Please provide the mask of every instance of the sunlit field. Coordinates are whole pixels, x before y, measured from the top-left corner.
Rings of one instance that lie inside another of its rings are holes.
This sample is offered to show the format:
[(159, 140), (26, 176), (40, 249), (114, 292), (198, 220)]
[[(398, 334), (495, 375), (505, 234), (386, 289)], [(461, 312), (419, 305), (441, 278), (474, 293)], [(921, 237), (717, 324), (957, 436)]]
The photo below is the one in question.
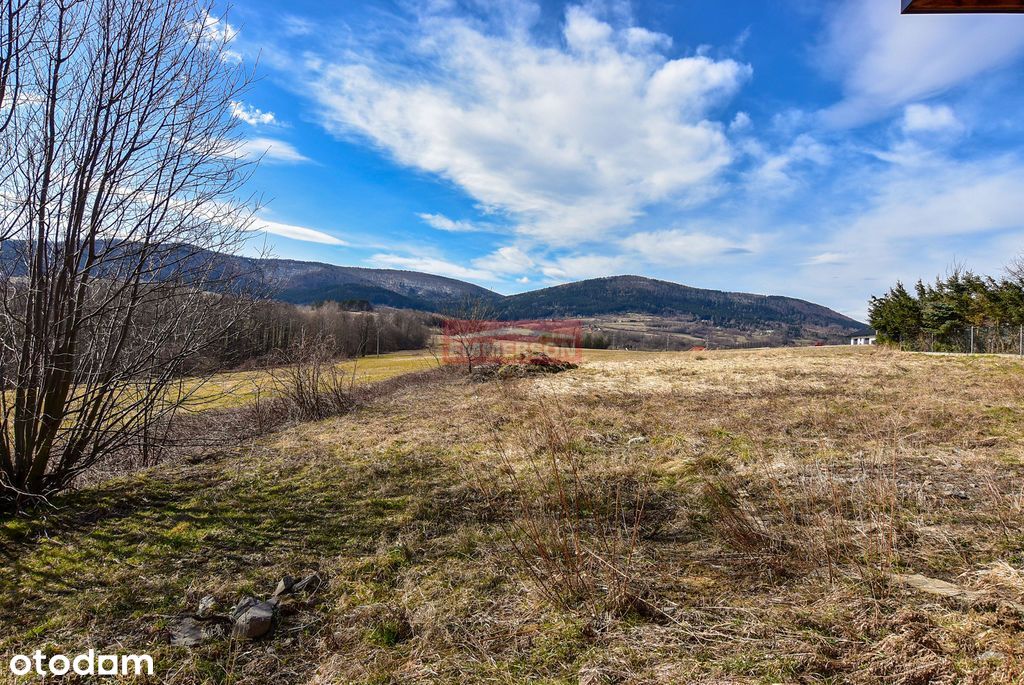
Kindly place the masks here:
[[(589, 352), (579, 369), (505, 380), (447, 373), (400, 385), (349, 413), (323, 421), (296, 424), (210, 454), (110, 480), (59, 500), (49, 515), (0, 526), (0, 592), (15, 599), (0, 606), (0, 650), (44, 639), (62, 651), (117, 645), (154, 654), (163, 683), (767, 683), (1019, 683), (1024, 675), (1024, 479), (1024, 364), (1016, 358), (917, 355), (872, 348), (806, 348), (688, 353)], [(266, 598), (284, 575), (318, 577), (317, 590), (286, 598), (272, 636), (253, 642), (236, 642), (214, 632), (192, 648), (168, 645), (170, 631), (208, 595), (222, 613), (247, 594)], [(431, 355), (398, 354), (360, 361), (355, 372), (362, 382), (431, 366)]]
[[(189, 398), (185, 408), (194, 411), (238, 407), (252, 402), (258, 397), (266, 398), (274, 395), (273, 370), (250, 370), (222, 373), (200, 382), (185, 380), (180, 388), (174, 391), (187, 394)], [(353, 360), (343, 361), (336, 364), (339, 371), (355, 385), (378, 382), (404, 374), (436, 368), (442, 363), (436, 351), (399, 352), (368, 356)], [(643, 356), (656, 353), (631, 352), (620, 350), (583, 350), (582, 355), (584, 360), (592, 361), (628, 358), (632, 355)]]
[[(263, 369), (221, 373), (199, 383), (186, 381), (181, 390), (190, 396), (186, 407), (191, 410), (221, 409), (240, 406), (252, 402), (258, 397), (268, 398), (274, 396), (273, 371)], [(391, 353), (339, 362), (336, 367), (355, 385), (380, 381), (400, 375), (437, 367), (439, 363), (435, 356), (426, 351)]]
[(881, 0), (690, 2), (651, 0), (347, 1), (7, 0), (0, 12), (0, 685), (780, 685), (1024, 685), (1024, 119), (1013, 115), (1024, 91), (1024, 0)]

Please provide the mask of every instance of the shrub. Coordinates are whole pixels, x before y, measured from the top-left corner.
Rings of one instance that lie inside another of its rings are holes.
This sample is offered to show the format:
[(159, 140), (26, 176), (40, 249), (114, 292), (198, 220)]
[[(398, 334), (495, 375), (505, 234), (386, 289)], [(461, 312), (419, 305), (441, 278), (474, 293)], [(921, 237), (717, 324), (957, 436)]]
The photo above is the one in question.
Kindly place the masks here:
[(319, 420), (351, 410), (356, 405), (352, 391), (353, 379), (345, 374), (338, 366), (334, 351), (335, 347), (333, 339), (327, 335), (316, 335), (294, 347), (279, 353), (276, 366), (271, 372), (271, 386), (274, 396), (273, 402), (283, 406), (290, 419), (300, 421)]

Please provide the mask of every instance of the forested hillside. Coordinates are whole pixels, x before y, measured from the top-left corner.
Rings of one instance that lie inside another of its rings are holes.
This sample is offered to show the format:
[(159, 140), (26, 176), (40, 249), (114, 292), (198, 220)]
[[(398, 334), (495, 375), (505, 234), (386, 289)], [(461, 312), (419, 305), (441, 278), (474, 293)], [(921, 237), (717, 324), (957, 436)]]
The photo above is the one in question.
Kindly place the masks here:
[(590, 316), (631, 312), (665, 316), (685, 314), (722, 325), (764, 324), (774, 322), (796, 325), (835, 326), (852, 330), (864, 328), (863, 324), (820, 305), (792, 298), (701, 289), (638, 276), (619, 276), (586, 280), (507, 297), (501, 305), (502, 315), (511, 318), (576, 316)]
[[(457, 279), (413, 271), (342, 266), (293, 260), (267, 259), (209, 253), (182, 246), (182, 260), (169, 259), (166, 266), (152, 266), (152, 279), (176, 278), (183, 270), (181, 262), (189, 261), (189, 272), (199, 270), (194, 263), (206, 259), (214, 262), (217, 276), (236, 280), (239, 290), (256, 289), (275, 300), (302, 305), (363, 301), (371, 305), (456, 315), (470, 304), (494, 318), (513, 319), (602, 316), (629, 313), (688, 319), (736, 328), (773, 328), (784, 326), (832, 328), (845, 335), (866, 330), (865, 325), (821, 305), (789, 297), (709, 290), (633, 275), (591, 279), (508, 296)], [(0, 261), (9, 272), (16, 274), (26, 271), (17, 242), (9, 240), (0, 249)], [(116, 269), (117, 259), (110, 259), (110, 269)]]

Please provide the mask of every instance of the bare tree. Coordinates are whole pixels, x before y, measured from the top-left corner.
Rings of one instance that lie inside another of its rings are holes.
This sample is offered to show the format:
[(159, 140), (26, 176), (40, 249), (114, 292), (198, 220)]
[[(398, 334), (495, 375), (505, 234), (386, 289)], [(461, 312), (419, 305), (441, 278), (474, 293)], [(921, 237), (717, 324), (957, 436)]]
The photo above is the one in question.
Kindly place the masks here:
[(443, 322), (442, 330), (444, 339), (445, 361), (449, 363), (466, 364), (468, 373), (473, 373), (474, 367), (492, 360), (500, 356), (501, 352), (496, 346), (488, 332), (493, 330), (493, 309), (487, 302), (477, 299), (464, 301), (449, 311)]
[(99, 461), (148, 439), (154, 426), (170, 417), (195, 385), (179, 382), (190, 361), (225, 333), (243, 299), (222, 255), (237, 251), (251, 222), (251, 202), (234, 200), (249, 173), (228, 109), (248, 80), (228, 46), (232, 31), (196, 0), (1, 0), (3, 4), (0, 75), (4, 92), (0, 134), (0, 306), (0, 507), (16, 507), (66, 488), (78, 475)]
[[(0, 158), (11, 159), (18, 143), (17, 129), (11, 129), (19, 103), (25, 103), (24, 85), (26, 66), (29, 61), (29, 52), (38, 49), (38, 44), (32, 40), (39, 23), (36, 19), (42, 7), (29, 0), (0, 0), (3, 14), (0, 24)], [(0, 168), (0, 197), (7, 200), (3, 195), (9, 187), (14, 169), (7, 164)], [(0, 225), (0, 240), (7, 239), (15, 221), (4, 220)], [(8, 209), (6, 201), (3, 209)]]

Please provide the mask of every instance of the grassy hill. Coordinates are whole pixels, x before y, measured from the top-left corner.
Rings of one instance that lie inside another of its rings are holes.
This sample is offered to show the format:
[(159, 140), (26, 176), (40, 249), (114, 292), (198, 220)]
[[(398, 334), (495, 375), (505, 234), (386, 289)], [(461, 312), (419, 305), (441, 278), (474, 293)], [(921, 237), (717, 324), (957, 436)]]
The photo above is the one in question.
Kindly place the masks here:
[[(41, 648), (73, 655), (86, 650), (151, 653), (162, 683), (562, 683), (1018, 683), (1024, 675), (1024, 511), (1019, 488), (1024, 475), (1024, 366), (1015, 358), (929, 356), (848, 347), (666, 354), (604, 353), (573, 372), (501, 382), (476, 382), (456, 374), (391, 385), (354, 413), (241, 440), (148, 470), (95, 481), (32, 520), (0, 520), (0, 649), (7, 655)], [(283, 599), (273, 635), (253, 643), (213, 636), (194, 648), (168, 645), (168, 629), (210, 595), (220, 613), (246, 595), (268, 596), (284, 575), (320, 577), (317, 589)]]

